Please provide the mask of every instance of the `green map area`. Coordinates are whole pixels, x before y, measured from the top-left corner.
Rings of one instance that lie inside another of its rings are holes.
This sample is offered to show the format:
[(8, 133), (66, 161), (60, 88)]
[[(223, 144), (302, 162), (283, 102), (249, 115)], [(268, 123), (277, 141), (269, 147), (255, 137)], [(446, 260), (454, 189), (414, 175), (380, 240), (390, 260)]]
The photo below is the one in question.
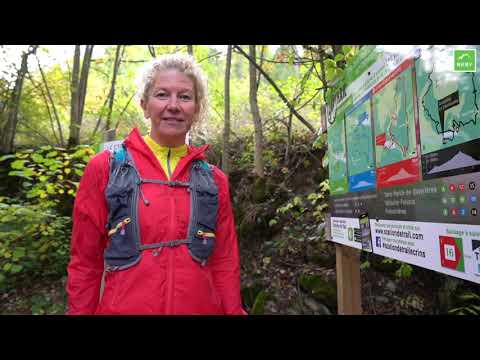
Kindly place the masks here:
[[(423, 50), (420, 58), (416, 60), (417, 91), (419, 107), (419, 116), (421, 136), (422, 154), (426, 154), (476, 139), (480, 138), (480, 112), (480, 72), (467, 73), (453, 72), (452, 57), (452, 49), (440, 48), (434, 46), (426, 50)], [(477, 45), (477, 54), (480, 50)]]
[(413, 103), (413, 89), (412, 68), (409, 67), (391, 81), (377, 93), (373, 95), (373, 110), (375, 126), (376, 152), (376, 168), (381, 167), (404, 160), (409, 159), (417, 155), (416, 144), (415, 125)]
[(355, 109), (346, 115), (346, 130), (348, 154), (348, 160), (349, 176), (362, 173), (366, 171), (374, 169), (373, 143), (371, 125), (370, 101), (366, 100)]
[(346, 164), (346, 150), (345, 137), (344, 116), (343, 112), (340, 116), (336, 116), (333, 124), (328, 128), (328, 144), (329, 164), (330, 192), (333, 194), (341, 194), (348, 191), (347, 171)]

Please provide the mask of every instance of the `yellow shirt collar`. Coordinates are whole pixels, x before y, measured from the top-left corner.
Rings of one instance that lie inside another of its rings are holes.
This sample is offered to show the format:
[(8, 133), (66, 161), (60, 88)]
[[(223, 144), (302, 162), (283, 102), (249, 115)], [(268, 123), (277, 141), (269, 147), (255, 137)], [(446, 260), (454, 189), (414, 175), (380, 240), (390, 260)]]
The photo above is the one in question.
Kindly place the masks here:
[(174, 157), (180, 157), (184, 156), (188, 153), (188, 149), (186, 144), (184, 144), (178, 147), (173, 147), (171, 148), (162, 146), (153, 140), (153, 139), (149, 134), (144, 136), (144, 139), (148, 146), (149, 146), (156, 156), (165, 156), (167, 155), (169, 150), (171, 151), (170, 154)]

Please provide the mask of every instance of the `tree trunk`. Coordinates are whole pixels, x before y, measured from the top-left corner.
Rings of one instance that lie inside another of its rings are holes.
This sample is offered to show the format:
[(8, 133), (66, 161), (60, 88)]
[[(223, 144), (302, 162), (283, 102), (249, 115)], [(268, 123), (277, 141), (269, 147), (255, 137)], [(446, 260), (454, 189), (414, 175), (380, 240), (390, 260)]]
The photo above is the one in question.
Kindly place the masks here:
[[(251, 61), (249, 64), (250, 92), (249, 93), (251, 111), (252, 113), (255, 131), (255, 146), (254, 157), (255, 171), (256, 175), (260, 178), (264, 177), (263, 147), (263, 141), (262, 126), (261, 119), (258, 107), (257, 96), (257, 71), (255, 66)], [(249, 45), (249, 55), (251, 59), (256, 59), (255, 50), (255, 45)]]
[(230, 171), (230, 156), (229, 152), (230, 148), (229, 140), (230, 134), (230, 74), (231, 64), (232, 46), (228, 45), (226, 57), (225, 78), (225, 83), (224, 104), (225, 108), (224, 125), (223, 141), (222, 162), (222, 169), (224, 173), (228, 175)]
[[(105, 130), (107, 132), (108, 132), (115, 129), (111, 129), (111, 118), (114, 100), (115, 94), (115, 87), (117, 75), (124, 49), (121, 54), (121, 50), (122, 46), (118, 44), (117, 48), (114, 63), (113, 73), (111, 86), (109, 94), (109, 101), (107, 117), (106, 121)], [(112, 136), (115, 137), (115, 133), (113, 132)]]
[(292, 117), (293, 113), (290, 111), (288, 119), (287, 132), (287, 144), (285, 152), (285, 159), (284, 163), (286, 167), (287, 166), (289, 161), (290, 151), (292, 136)]
[[(81, 75), (79, 83), (79, 90), (80, 94), (79, 99), (79, 126), (81, 123), (83, 118), (83, 114), (85, 102), (87, 85), (88, 81), (89, 71), (93, 49), (94, 45), (86, 45), (83, 63), (82, 64), (82, 68)], [(79, 130), (80, 133), (80, 126)]]
[(243, 51), (238, 45), (233, 45), (234, 48), (249, 60), (250, 64), (257, 68), (265, 78), (272, 86), (285, 104), (293, 113), (297, 119), (305, 125), (312, 133), (317, 133), (314, 127), (298, 113), (282, 92), (268, 74), (260, 67), (256, 64), (255, 59), (250, 56)]
[(70, 134), (68, 142), (70, 146), (74, 144), (77, 137), (76, 124), (77, 126), (78, 112), (79, 114), (78, 107), (79, 102), (78, 100), (79, 94), (79, 90), (78, 86), (79, 82), (80, 64), (80, 45), (75, 45), (75, 49), (74, 56), (72, 72), (71, 89), (71, 97), (70, 120)]
[(189, 55), (194, 56), (193, 51), (193, 45), (187, 45), (187, 50)]
[(23, 85), (23, 81), (28, 69), (28, 58), (30, 54), (35, 54), (38, 47), (38, 44), (30, 47), (28, 51), (22, 54), (22, 59), (20, 68), (18, 72), (11, 98), (10, 106), (8, 108), (8, 116), (0, 137), (0, 153), (9, 153), (13, 152), (15, 135), (18, 123), (18, 113)]
[(86, 45), (83, 62), (80, 67), (80, 45), (75, 45), (74, 63), (72, 73), (72, 80), (71, 89), (72, 93), (71, 102), (71, 113), (70, 134), (68, 142), (68, 147), (72, 147), (78, 145), (80, 142), (80, 132), (86, 95), (86, 91), (91, 60), (94, 45)]

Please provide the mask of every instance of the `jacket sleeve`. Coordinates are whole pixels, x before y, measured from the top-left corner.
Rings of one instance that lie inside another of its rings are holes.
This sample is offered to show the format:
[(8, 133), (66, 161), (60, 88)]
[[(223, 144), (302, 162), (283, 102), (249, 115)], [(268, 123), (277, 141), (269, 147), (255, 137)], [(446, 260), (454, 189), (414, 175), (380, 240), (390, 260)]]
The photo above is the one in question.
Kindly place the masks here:
[(107, 205), (104, 193), (108, 179), (109, 163), (109, 153), (105, 151), (93, 157), (87, 165), (80, 182), (74, 205), (73, 218), (73, 226), (71, 242), (71, 258), (67, 269), (68, 275), (66, 287), (68, 299), (68, 315), (94, 314), (99, 301), (100, 289), (104, 268), (103, 254), (107, 241), (105, 227), (107, 219)]
[(215, 168), (215, 180), (217, 184), (219, 192), (219, 204), (217, 220), (216, 237), (216, 246), (214, 251), (210, 260), (210, 266), (215, 287), (221, 298), (224, 313), (228, 315), (248, 315), (242, 306), (240, 287), (240, 262), (237, 237), (229, 191), (228, 178), (219, 169)]

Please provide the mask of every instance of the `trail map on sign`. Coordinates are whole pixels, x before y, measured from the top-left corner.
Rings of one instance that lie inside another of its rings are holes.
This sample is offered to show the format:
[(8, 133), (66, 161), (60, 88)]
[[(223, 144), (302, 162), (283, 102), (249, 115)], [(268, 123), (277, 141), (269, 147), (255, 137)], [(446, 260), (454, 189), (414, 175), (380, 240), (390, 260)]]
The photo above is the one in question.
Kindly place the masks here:
[[(480, 138), (480, 72), (462, 73), (444, 70), (442, 65), (449, 56), (448, 50), (444, 48), (439, 49), (433, 47), (428, 50), (422, 52), (422, 56), (416, 60), (417, 84), (419, 103), (419, 115), (422, 138), (422, 153), (424, 154), (439, 150)], [(478, 52), (480, 47), (476, 47)]]
[(351, 191), (363, 190), (375, 187), (374, 172), (375, 167), (374, 162), (371, 115), (370, 106), (370, 96), (368, 95), (357, 103), (346, 115), (345, 125), (346, 127), (347, 149), (356, 149), (353, 151), (347, 151), (348, 157), (349, 187)]
[(329, 171), (331, 192), (329, 200), (331, 238), (334, 242), (480, 284), (480, 71), (475, 68), (480, 62), (480, 46), (463, 45), (459, 46), (376, 46), (378, 55), (371, 59), (367, 52), (359, 52), (353, 66), (338, 81), (338, 97), (328, 101), (324, 113), (333, 114), (329, 109), (342, 109), (341, 117), (336, 113), (336, 121), (328, 130)]
[(373, 107), (375, 126), (375, 136), (376, 166), (381, 167), (404, 160), (409, 159), (417, 155), (415, 125), (413, 105), (413, 84), (411, 68), (408, 68), (400, 74), (373, 95)]
[(332, 194), (341, 194), (348, 191), (346, 160), (345, 128), (344, 123), (344, 112), (340, 116), (336, 116), (335, 121), (329, 128), (329, 134), (336, 140), (328, 142), (330, 177), (330, 190)]

